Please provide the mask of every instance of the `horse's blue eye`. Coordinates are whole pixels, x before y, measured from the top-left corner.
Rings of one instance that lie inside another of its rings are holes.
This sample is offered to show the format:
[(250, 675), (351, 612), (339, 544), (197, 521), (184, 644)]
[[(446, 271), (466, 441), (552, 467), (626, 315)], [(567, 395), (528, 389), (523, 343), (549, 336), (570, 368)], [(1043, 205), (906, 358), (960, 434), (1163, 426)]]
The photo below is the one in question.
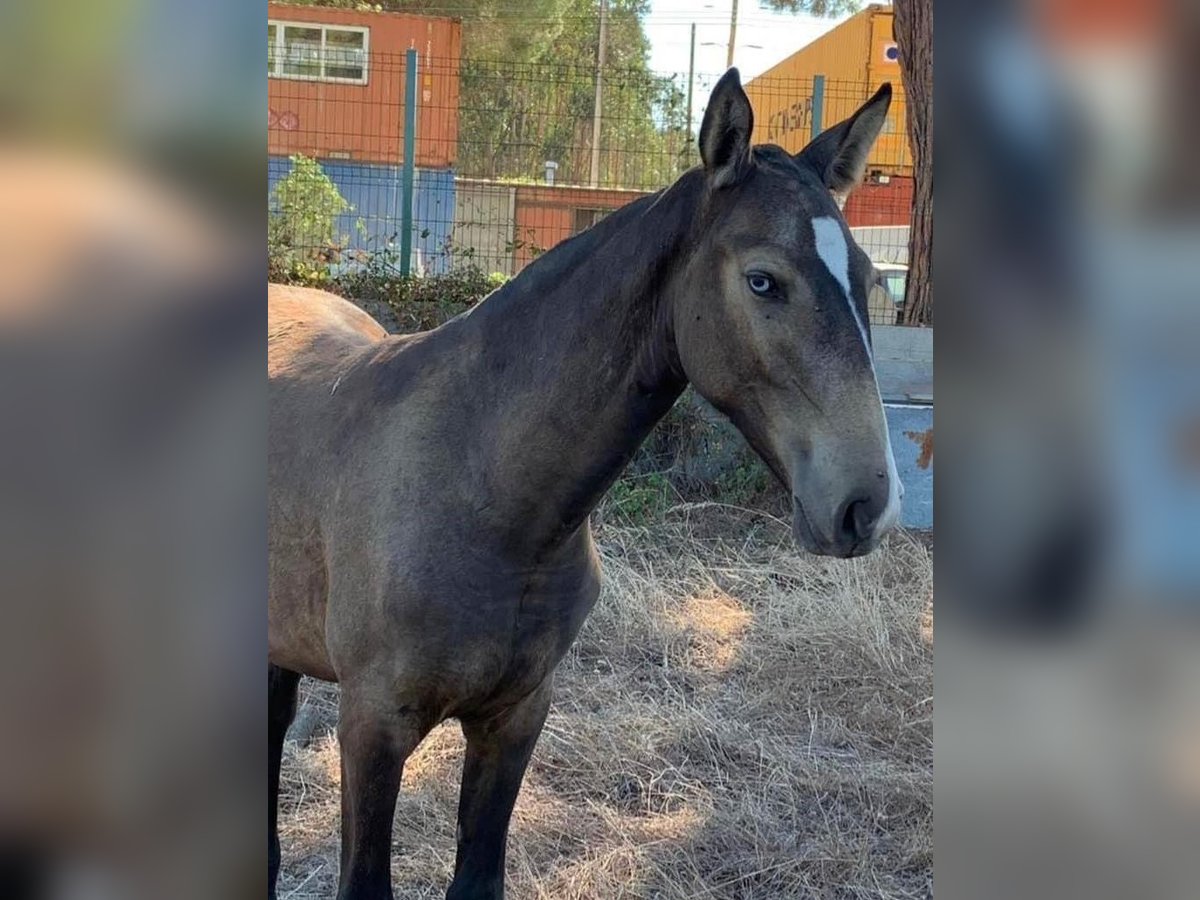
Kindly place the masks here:
[(763, 273), (754, 272), (747, 275), (747, 282), (752, 292), (760, 296), (768, 295), (774, 292), (776, 287), (775, 280), (770, 276)]

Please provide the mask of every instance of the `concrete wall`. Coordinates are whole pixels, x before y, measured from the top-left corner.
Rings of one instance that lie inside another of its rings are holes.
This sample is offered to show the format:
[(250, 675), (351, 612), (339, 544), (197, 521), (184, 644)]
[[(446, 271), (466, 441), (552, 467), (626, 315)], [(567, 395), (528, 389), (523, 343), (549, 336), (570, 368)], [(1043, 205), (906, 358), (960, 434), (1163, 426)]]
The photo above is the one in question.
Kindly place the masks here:
[(871, 329), (876, 371), (881, 394), (885, 401), (933, 403), (933, 329), (901, 326), (872, 325)]
[(454, 224), (451, 236), (451, 243), (456, 255), (468, 250), (473, 251), (469, 258), (477, 265), (489, 272), (515, 273), (514, 233), (516, 188), (512, 186), (489, 181), (459, 178), (456, 182)]
[(933, 329), (896, 326), (872, 326), (872, 339), (877, 377), (884, 402), (890, 437), (899, 474), (906, 491), (903, 502), (902, 523), (906, 528), (933, 529)]

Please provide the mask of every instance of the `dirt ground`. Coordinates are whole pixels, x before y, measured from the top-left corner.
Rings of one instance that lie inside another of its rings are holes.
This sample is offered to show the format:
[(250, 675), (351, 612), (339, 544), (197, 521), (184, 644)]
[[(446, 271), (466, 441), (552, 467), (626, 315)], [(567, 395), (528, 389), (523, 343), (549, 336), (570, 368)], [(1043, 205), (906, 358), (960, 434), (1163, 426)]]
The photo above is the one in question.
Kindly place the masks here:
[[(514, 900), (821, 898), (923, 898), (932, 896), (932, 570), (930, 541), (895, 532), (881, 551), (861, 560), (838, 561), (808, 556), (792, 547), (786, 523), (763, 514), (711, 504), (687, 504), (647, 528), (601, 522), (596, 534), (604, 557), (605, 585), (600, 601), (557, 676), (555, 702), (518, 801), (508, 845), (508, 896)], [(338, 862), (339, 780), (335, 687), (305, 680), (301, 716), (285, 751), (281, 811), (283, 860), (278, 896), (302, 900), (335, 896)], [(462, 738), (456, 722), (437, 727), (406, 765), (395, 825), (392, 877), (399, 900), (442, 900), (452, 872)]]

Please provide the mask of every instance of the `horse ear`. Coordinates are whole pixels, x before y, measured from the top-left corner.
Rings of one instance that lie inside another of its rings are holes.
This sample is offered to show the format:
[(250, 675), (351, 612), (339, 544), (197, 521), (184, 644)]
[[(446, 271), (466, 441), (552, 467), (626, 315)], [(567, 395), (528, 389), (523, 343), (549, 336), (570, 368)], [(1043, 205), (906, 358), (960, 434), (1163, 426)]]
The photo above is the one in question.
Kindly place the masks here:
[(850, 191), (862, 181), (871, 150), (884, 125), (892, 97), (891, 83), (884, 83), (873, 96), (848, 119), (823, 132), (797, 154), (797, 160), (814, 168), (838, 201), (839, 206), (843, 204)]
[(753, 129), (753, 111), (749, 100), (741, 84), (738, 69), (731, 68), (719, 79), (712, 92), (702, 122), (699, 135), (699, 149), (702, 162), (714, 186), (720, 187), (736, 183), (751, 165), (750, 143)]

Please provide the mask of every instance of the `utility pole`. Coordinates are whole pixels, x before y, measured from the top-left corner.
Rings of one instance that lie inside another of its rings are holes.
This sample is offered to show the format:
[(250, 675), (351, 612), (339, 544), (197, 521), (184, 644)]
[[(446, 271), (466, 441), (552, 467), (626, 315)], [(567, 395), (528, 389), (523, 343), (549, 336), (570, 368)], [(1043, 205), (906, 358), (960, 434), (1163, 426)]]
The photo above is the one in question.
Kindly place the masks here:
[(693, 100), (694, 66), (696, 42), (696, 24), (692, 23), (690, 29), (690, 42), (689, 65), (687, 92), (687, 110), (686, 151), (685, 160), (690, 164), (690, 156), (693, 143), (692, 133), (693, 117)]
[(602, 99), (602, 73), (606, 58), (607, 18), (608, 6), (607, 0), (600, 0), (599, 37), (595, 86), (595, 95), (592, 134), (592, 146), (590, 172), (590, 186), (598, 186), (599, 176)]
[(738, 9), (738, 0), (732, 0), (732, 5), (730, 23), (729, 37), (727, 53), (727, 68), (733, 67)]

